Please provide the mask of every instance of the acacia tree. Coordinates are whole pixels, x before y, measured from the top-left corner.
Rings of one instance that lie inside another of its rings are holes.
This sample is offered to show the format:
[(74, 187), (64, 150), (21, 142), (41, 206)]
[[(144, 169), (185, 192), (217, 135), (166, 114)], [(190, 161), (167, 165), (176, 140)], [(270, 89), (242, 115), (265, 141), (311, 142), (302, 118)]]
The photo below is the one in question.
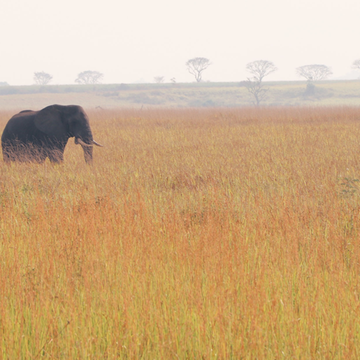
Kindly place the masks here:
[(155, 76), (154, 79), (155, 83), (159, 84), (164, 82), (164, 76)]
[(247, 64), (246, 66), (246, 70), (252, 74), (252, 81), (262, 82), (263, 78), (276, 71), (277, 69), (275, 65), (272, 62), (264, 60), (258, 60)]
[(101, 83), (102, 77), (103, 79), (103, 74), (97, 71), (92, 71), (88, 70), (90, 71), (86, 71), (79, 73), (77, 79), (75, 79), (75, 82), (81, 84), (97, 84)]
[(41, 72), (34, 72), (34, 76), (33, 78), (36, 84), (41, 85), (46, 85), (51, 81), (53, 77), (49, 74), (43, 71)]
[(328, 66), (324, 65), (312, 64), (314, 65), (308, 65), (302, 66), (297, 68), (296, 71), (299, 76), (303, 77), (308, 81), (317, 81), (322, 80), (326, 78), (330, 75), (332, 74), (332, 72)]
[(327, 66), (325, 65), (313, 64), (312, 65), (308, 65), (302, 66), (297, 68), (296, 71), (299, 76), (303, 77), (307, 80), (307, 84), (305, 94), (309, 95), (313, 95), (315, 90), (315, 86), (313, 82), (315, 81), (319, 81), (325, 79), (332, 74), (332, 73), (331, 69)]
[(206, 69), (211, 65), (209, 59), (201, 57), (198, 57), (191, 59), (186, 62), (186, 66), (189, 72), (190, 73), (195, 76), (195, 78), (197, 82), (201, 82), (202, 80), (202, 72)]
[(252, 76), (247, 79), (247, 89), (249, 93), (253, 95), (254, 99), (254, 105), (259, 106), (261, 101), (263, 101), (268, 90), (269, 89), (265, 88), (262, 81), (264, 77), (269, 75), (277, 70), (276, 66), (272, 62), (265, 60), (258, 60), (247, 64), (246, 69)]
[(246, 86), (249, 93), (253, 95), (254, 99), (253, 103), (255, 106), (259, 106), (261, 102), (262, 101), (266, 98), (266, 94), (268, 90), (268, 88), (265, 88), (262, 82), (250, 81), (248, 81), (247, 86)]

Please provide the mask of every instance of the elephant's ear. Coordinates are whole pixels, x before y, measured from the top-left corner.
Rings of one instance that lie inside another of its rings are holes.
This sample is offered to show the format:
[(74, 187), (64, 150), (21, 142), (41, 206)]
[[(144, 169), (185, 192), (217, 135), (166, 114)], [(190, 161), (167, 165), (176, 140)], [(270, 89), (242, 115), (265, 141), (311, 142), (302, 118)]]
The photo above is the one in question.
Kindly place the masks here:
[(61, 119), (62, 117), (61, 109), (56, 106), (49, 106), (39, 111), (34, 120), (35, 125), (39, 130), (43, 132), (49, 136), (54, 136), (58, 138), (66, 136), (66, 130), (63, 123)]

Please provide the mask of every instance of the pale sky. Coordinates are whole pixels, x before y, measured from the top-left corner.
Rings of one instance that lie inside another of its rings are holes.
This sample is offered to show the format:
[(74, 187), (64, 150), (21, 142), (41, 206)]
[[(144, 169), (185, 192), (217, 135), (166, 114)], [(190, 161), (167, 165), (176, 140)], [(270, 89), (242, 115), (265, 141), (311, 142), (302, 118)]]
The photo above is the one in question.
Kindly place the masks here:
[(12, 85), (32, 85), (34, 71), (45, 71), (53, 76), (52, 84), (73, 84), (78, 73), (87, 70), (95, 70), (104, 74), (104, 83), (119, 83), (152, 82), (155, 76), (164, 76), (167, 83), (173, 76), (177, 82), (195, 82), (193, 75), (189, 74), (185, 66), (187, 60), (196, 57), (206, 57), (213, 63), (203, 74), (203, 79), (211, 81), (242, 81), (249, 76), (245, 69), (246, 64), (255, 60), (270, 60), (278, 67), (278, 71), (268, 76), (265, 80), (301, 80), (294, 71), (297, 67), (310, 64), (323, 64), (329, 66), (334, 73), (331, 78), (344, 78), (351, 73), (352, 78), (360, 77), (360, 71), (354, 72), (351, 67), (353, 61), (360, 58), (360, 0), (155, 0), (60, 0), (0, 0), (0, 81), (5, 81)]

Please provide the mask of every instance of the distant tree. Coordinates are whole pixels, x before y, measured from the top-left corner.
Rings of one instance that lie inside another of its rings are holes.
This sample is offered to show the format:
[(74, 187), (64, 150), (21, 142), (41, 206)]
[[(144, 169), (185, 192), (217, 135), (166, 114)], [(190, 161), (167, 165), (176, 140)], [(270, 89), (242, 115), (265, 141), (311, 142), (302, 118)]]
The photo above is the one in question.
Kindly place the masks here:
[(299, 76), (303, 77), (307, 80), (307, 84), (305, 92), (305, 95), (314, 95), (315, 91), (315, 86), (314, 81), (319, 81), (325, 79), (332, 74), (332, 72), (329, 67), (325, 66), (327, 65), (311, 64), (313, 65), (308, 65), (302, 66), (297, 68), (296, 71)]
[(156, 83), (160, 84), (158, 83), (163, 83), (164, 81), (164, 77), (162, 76), (155, 76), (154, 79), (155, 83)]
[(252, 76), (247, 79), (246, 86), (249, 93), (253, 95), (254, 99), (254, 105), (259, 106), (261, 102), (265, 99), (268, 88), (265, 88), (262, 81), (264, 77), (268, 75), (277, 70), (276, 66), (272, 62), (265, 60), (258, 60), (247, 64), (246, 69)]
[(324, 65), (312, 64), (314, 65), (308, 65), (302, 66), (297, 68), (296, 71), (298, 75), (305, 78), (309, 82), (322, 80), (325, 79), (332, 74), (332, 72), (328, 66)]
[(186, 66), (189, 72), (190, 73), (195, 76), (195, 78), (197, 82), (201, 82), (202, 80), (202, 72), (206, 69), (211, 65), (209, 59), (201, 57), (198, 57), (191, 59), (186, 62)]
[(174, 84), (176, 83), (176, 78), (174, 77), (169, 80)]
[(75, 79), (75, 82), (81, 84), (97, 84), (101, 83), (102, 77), (103, 79), (103, 74), (97, 71), (92, 71), (88, 70), (90, 71), (86, 71), (79, 73), (77, 79)]
[(51, 81), (53, 77), (49, 74), (43, 71), (41, 72), (34, 72), (34, 76), (33, 78), (36, 84), (41, 85), (46, 85)]
[(352, 65), (352, 68), (359, 69), (360, 69), (360, 59), (356, 60), (355, 60)]
[(254, 81), (248, 80), (246, 86), (249, 93), (253, 95), (254, 99), (253, 103), (255, 106), (259, 106), (261, 102), (262, 101), (266, 98), (266, 94), (269, 88), (265, 88), (263, 83), (259, 81)]
[(262, 82), (263, 78), (268, 75), (277, 70), (277, 69), (273, 63), (269, 61), (263, 60), (258, 60), (247, 64), (246, 66), (246, 70), (252, 74), (252, 76), (251, 81)]

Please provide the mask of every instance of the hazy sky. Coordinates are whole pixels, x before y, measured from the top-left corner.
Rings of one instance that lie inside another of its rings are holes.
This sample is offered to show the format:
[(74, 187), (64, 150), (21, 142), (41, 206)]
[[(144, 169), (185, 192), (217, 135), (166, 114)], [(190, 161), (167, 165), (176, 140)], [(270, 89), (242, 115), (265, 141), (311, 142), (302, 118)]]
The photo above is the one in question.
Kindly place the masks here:
[(213, 63), (204, 73), (203, 80), (218, 81), (241, 81), (248, 76), (245, 67), (248, 62), (261, 59), (273, 61), (279, 70), (265, 79), (270, 80), (287, 80), (300, 79), (295, 72), (296, 67), (309, 64), (324, 64), (332, 68), (334, 78), (344, 77), (352, 72), (352, 79), (360, 75), (351, 69), (352, 62), (360, 57), (360, 0), (143, 0), (64, 0), (60, 1), (46, 0), (0, 0), (0, 37), (1, 41), (0, 80), (13, 85), (33, 83), (33, 72), (44, 71), (53, 75), (52, 84), (72, 84), (80, 71), (95, 70), (104, 73), (104, 83), (153, 82), (154, 76), (164, 76), (166, 81), (175, 76), (176, 82), (192, 82), (195, 78), (186, 71), (185, 62), (192, 57), (206, 57)]

